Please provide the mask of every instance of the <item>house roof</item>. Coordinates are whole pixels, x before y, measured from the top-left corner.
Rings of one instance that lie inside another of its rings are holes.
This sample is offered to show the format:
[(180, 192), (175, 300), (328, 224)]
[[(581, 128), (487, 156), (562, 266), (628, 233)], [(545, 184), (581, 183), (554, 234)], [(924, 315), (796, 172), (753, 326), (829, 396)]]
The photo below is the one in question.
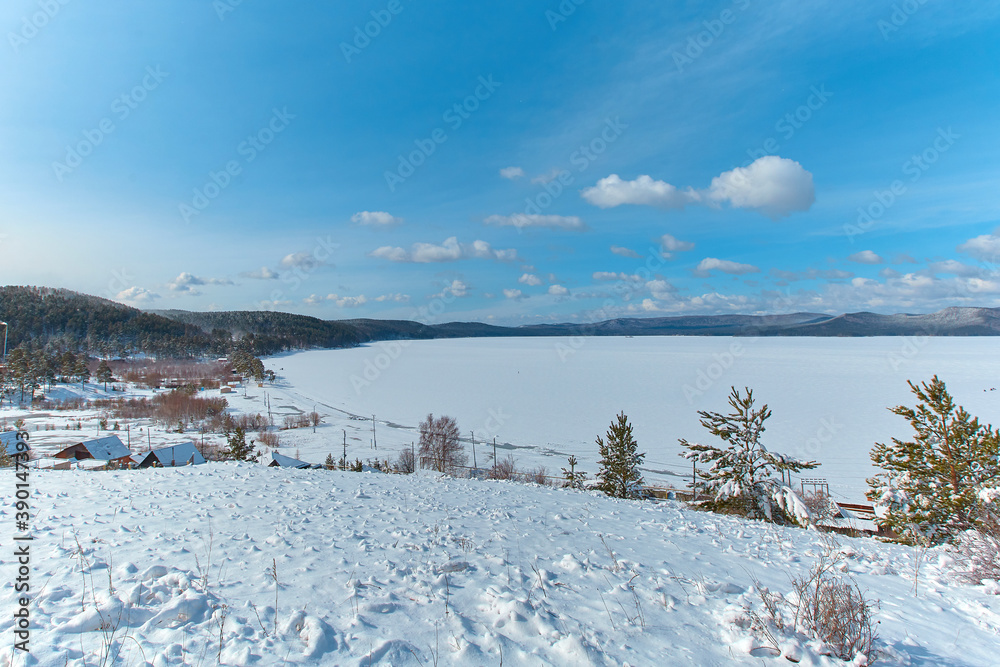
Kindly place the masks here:
[(151, 465), (155, 461), (163, 467), (182, 466), (191, 461), (196, 465), (206, 463), (206, 461), (198, 451), (193, 442), (185, 442), (152, 450), (143, 456), (139, 466)]
[(16, 431), (7, 431), (3, 432), (0, 432), (0, 443), (5, 447), (8, 454), (12, 456), (16, 453)]
[(272, 461), (268, 465), (271, 467), (287, 467), (301, 469), (311, 467), (311, 464), (305, 462), (294, 458), (282, 455), (275, 452), (271, 452)]
[(79, 443), (77, 444), (86, 448), (94, 459), (106, 461), (129, 457), (131, 453), (124, 443), (115, 435), (110, 435), (104, 437)]

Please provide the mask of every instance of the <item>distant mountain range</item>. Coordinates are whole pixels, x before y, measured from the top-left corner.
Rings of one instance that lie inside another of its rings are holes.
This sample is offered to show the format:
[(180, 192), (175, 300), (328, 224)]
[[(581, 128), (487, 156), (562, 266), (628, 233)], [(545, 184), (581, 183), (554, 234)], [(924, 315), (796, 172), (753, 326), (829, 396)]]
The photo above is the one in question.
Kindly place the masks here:
[(411, 321), (366, 319), (328, 320), (287, 313), (259, 311), (194, 312), (178, 310), (143, 311), (108, 300), (63, 289), (11, 286), (0, 287), (0, 319), (10, 323), (8, 349), (26, 342), (110, 354), (146, 353), (183, 355), (226, 354), (235, 340), (243, 337), (257, 354), (269, 354), (292, 349), (348, 347), (381, 340), (483, 337), (564, 336), (723, 335), (734, 336), (1000, 336), (1000, 308), (953, 307), (929, 314), (881, 314), (862, 312), (834, 316), (816, 313), (797, 313), (777, 315), (732, 315), (641, 318), (619, 318), (593, 323), (541, 324), (505, 327), (473, 322), (426, 324)]

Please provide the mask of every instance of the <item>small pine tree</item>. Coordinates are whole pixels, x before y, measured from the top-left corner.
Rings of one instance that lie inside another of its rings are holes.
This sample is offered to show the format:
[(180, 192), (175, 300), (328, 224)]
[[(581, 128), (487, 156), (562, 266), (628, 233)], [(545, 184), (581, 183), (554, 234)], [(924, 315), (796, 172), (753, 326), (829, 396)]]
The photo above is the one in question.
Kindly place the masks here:
[(113, 376), (112, 371), (106, 360), (101, 360), (96, 373), (96, 379), (104, 384), (104, 390), (107, 391), (107, 383), (112, 380)]
[[(711, 509), (734, 512), (749, 517), (782, 523), (791, 522), (808, 523), (811, 519), (808, 509), (791, 488), (784, 483), (784, 474), (817, 467), (818, 463), (797, 460), (787, 456), (769, 452), (759, 441), (765, 430), (764, 422), (772, 415), (767, 405), (755, 410), (752, 390), (746, 387), (744, 396), (733, 386), (728, 402), (734, 411), (729, 414), (700, 411), (701, 423), (710, 433), (723, 441), (723, 447), (693, 443), (681, 438), (679, 444), (690, 451), (680, 454), (689, 460), (711, 464), (708, 470), (698, 475), (705, 480), (707, 490), (715, 495), (708, 505)], [(774, 472), (781, 473), (782, 480), (773, 479)]]
[(237, 426), (233, 432), (227, 435), (227, 448), (223, 453), (225, 458), (230, 460), (241, 461), (259, 462), (260, 454), (254, 445), (254, 441), (246, 442), (245, 432), (242, 427)]
[(982, 494), (1000, 485), (1000, 432), (989, 425), (982, 425), (960, 406), (956, 406), (944, 383), (935, 375), (930, 382), (918, 385), (908, 381), (911, 390), (920, 401), (916, 408), (898, 406), (890, 409), (894, 414), (904, 417), (915, 430), (912, 442), (892, 438), (892, 445), (877, 443), (870, 452), (873, 463), (884, 471), (868, 480), (870, 490), (866, 495), (884, 512), (878, 522), (913, 542), (934, 544), (954, 540), (965, 530), (979, 525)]
[(606, 435), (607, 441), (598, 436), (597, 441), (601, 458), (598, 462), (600, 469), (597, 476), (600, 481), (599, 488), (610, 496), (621, 498), (636, 497), (643, 481), (639, 468), (646, 455), (637, 451), (637, 443), (633, 437), (632, 428), (625, 414), (621, 412), (617, 417), (617, 422), (612, 423)]
[(85, 355), (81, 354), (75, 361), (74, 370), (74, 375), (81, 383), (81, 387), (85, 389), (85, 383), (90, 377), (90, 372)]
[(332, 454), (333, 453), (328, 453), (328, 454), (324, 462), (324, 467), (328, 470), (332, 470), (336, 467), (336, 463)]
[(586, 473), (574, 471), (578, 462), (575, 456), (571, 455), (568, 459), (569, 468), (562, 468), (563, 475), (565, 480), (565, 487), (581, 489), (583, 484), (587, 477)]

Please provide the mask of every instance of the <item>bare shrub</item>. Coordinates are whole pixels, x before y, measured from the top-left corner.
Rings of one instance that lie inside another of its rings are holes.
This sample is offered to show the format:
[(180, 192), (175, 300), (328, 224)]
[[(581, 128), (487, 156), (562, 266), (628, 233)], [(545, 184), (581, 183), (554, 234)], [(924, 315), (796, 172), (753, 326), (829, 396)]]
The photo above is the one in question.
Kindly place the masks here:
[(459, 437), (459, 429), (454, 418), (446, 416), (434, 418), (432, 414), (428, 414), (427, 418), (419, 424), (420, 433), (419, 448), (421, 468), (428, 468), (444, 473), (450, 473), (466, 464), (468, 459)]
[(808, 509), (810, 514), (816, 521), (833, 518), (839, 514), (839, 510), (829, 495), (821, 490), (812, 493), (804, 494), (801, 499)]
[(547, 471), (544, 466), (539, 466), (538, 468), (526, 472), (527, 481), (544, 486), (548, 485), (547, 474), (546, 476)]
[(758, 600), (756, 607), (746, 606), (740, 625), (747, 627), (772, 651), (779, 654), (782, 638), (799, 632), (811, 639), (823, 642), (831, 654), (843, 660), (852, 660), (860, 653), (866, 656), (868, 665), (874, 664), (877, 658), (877, 622), (873, 617), (879, 606), (877, 601), (868, 601), (855, 580), (839, 575), (838, 566), (845, 558), (835, 541), (831, 540), (806, 576), (792, 579), (793, 593), (786, 597), (768, 590), (757, 579), (753, 580)]
[(273, 450), (280, 448), (280, 441), (277, 433), (263, 429), (258, 432), (256, 440), (257, 443), (262, 446), (267, 447)]
[(497, 480), (510, 480), (516, 478), (518, 473), (513, 456), (508, 454), (508, 456), (494, 463), (487, 473), (487, 478)]
[(284, 417), (283, 424), (283, 429), (287, 430), (296, 428), (297, 424), (296, 425), (297, 419), (294, 415), (289, 415)]
[(962, 581), (978, 585), (987, 579), (1000, 581), (1000, 517), (993, 511), (981, 510), (977, 529), (967, 531), (960, 536), (955, 550), (958, 567), (956, 574)]
[(397, 471), (405, 474), (409, 474), (415, 472), (415, 457), (412, 449), (404, 449), (399, 455), (396, 461), (395, 466)]

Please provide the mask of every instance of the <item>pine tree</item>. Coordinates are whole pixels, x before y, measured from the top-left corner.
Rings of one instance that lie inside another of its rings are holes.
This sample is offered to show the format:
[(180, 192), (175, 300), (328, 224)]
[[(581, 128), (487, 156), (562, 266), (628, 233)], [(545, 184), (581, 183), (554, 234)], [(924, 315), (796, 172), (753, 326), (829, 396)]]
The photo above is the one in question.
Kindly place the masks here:
[(105, 393), (107, 390), (107, 383), (112, 380), (113, 376), (112, 371), (106, 360), (102, 359), (96, 373), (96, 378), (99, 382), (103, 382)]
[(576, 472), (575, 469), (578, 462), (575, 456), (571, 455), (568, 459), (569, 468), (562, 468), (563, 475), (566, 482), (564, 486), (578, 489), (583, 487), (583, 482), (587, 479), (587, 475), (582, 472)]
[(74, 367), (74, 375), (81, 383), (82, 388), (85, 388), (85, 383), (91, 377), (85, 354), (81, 354), (76, 359)]
[[(766, 404), (755, 410), (752, 390), (745, 387), (745, 397), (733, 386), (728, 402), (734, 411), (728, 414), (699, 411), (700, 422), (710, 433), (723, 441), (724, 447), (692, 443), (680, 438), (679, 444), (690, 451), (680, 454), (689, 460), (710, 464), (709, 469), (698, 474), (706, 483), (706, 490), (715, 496), (708, 504), (710, 508), (725, 511), (733, 511), (748, 517), (777, 522), (796, 521), (805, 524), (811, 520), (808, 510), (792, 489), (784, 483), (785, 474), (818, 467), (817, 463), (810, 461), (800, 461), (784, 455), (769, 452), (760, 441), (771, 412)], [(774, 473), (780, 473), (782, 480), (774, 479)]]
[(233, 432), (227, 435), (227, 439), (228, 447), (223, 453), (228, 460), (258, 462), (260, 455), (256, 448), (252, 439), (248, 445), (245, 436), (245, 430), (241, 427), (237, 426)]
[(336, 467), (336, 463), (332, 454), (333, 453), (328, 453), (328, 454), (324, 462), (324, 467), (328, 470), (332, 470)]
[(980, 423), (960, 406), (956, 406), (944, 383), (935, 375), (930, 382), (919, 385), (907, 382), (919, 402), (916, 408), (898, 406), (890, 409), (894, 414), (904, 417), (915, 430), (914, 440), (908, 442), (893, 437), (891, 445), (877, 443), (870, 452), (873, 463), (884, 471), (868, 480), (870, 490), (867, 495), (883, 513), (877, 522), (909, 540), (933, 544), (956, 539), (964, 530), (977, 526), (981, 494), (1000, 485), (1000, 432)]
[(612, 423), (606, 435), (606, 443), (599, 435), (596, 440), (601, 458), (598, 462), (600, 469), (597, 476), (600, 481), (599, 488), (611, 497), (626, 498), (637, 496), (643, 481), (639, 468), (646, 455), (637, 451), (637, 443), (633, 436), (632, 427), (623, 411), (617, 417), (617, 422)]

